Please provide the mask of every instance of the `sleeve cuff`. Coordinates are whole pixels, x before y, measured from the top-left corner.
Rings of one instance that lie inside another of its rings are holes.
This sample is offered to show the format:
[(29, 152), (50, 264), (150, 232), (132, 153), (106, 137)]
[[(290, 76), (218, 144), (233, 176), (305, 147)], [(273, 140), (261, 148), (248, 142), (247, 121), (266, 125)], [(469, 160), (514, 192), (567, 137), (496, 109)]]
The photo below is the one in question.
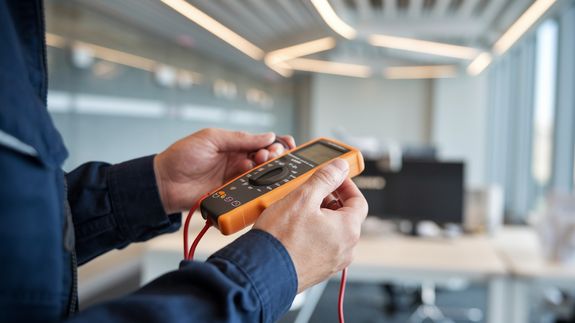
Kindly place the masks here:
[(151, 155), (110, 166), (107, 177), (113, 210), (120, 230), (131, 242), (147, 240), (159, 234), (175, 231), (180, 227), (181, 217), (180, 213), (166, 215), (160, 197), (156, 182), (153, 166), (154, 155)]
[(222, 260), (231, 262), (243, 273), (252, 285), (262, 306), (263, 322), (275, 322), (284, 313), (288, 310), (297, 292), (298, 281), (294, 265), (285, 247), (272, 235), (264, 231), (253, 229), (213, 255), (207, 260)]

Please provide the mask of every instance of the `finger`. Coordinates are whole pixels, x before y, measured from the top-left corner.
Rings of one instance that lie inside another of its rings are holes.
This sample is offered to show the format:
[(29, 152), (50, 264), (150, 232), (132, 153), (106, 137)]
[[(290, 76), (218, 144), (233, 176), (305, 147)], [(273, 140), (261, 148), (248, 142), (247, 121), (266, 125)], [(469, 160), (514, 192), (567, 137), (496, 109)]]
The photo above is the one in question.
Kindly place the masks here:
[(333, 200), (336, 198), (332, 195), (334, 194), (330, 194), (324, 198), (321, 205), (322, 208), (325, 208), (327, 204), (328, 204)]
[(291, 149), (292, 149), (296, 147), (296, 145), (295, 141), (293, 137), (289, 135), (284, 135), (280, 136), (277, 136), (276, 140), (277, 138), (287, 144), (288, 147), (286, 148)]
[(238, 175), (248, 171), (255, 167), (255, 163), (252, 160), (246, 159), (242, 161), (239, 167), (239, 169), (237, 173)]
[(342, 203), (336, 195), (337, 194), (333, 193), (325, 197), (321, 205), (321, 208), (326, 208), (332, 210), (336, 210), (342, 207), (343, 205)]
[(213, 142), (220, 151), (252, 152), (266, 147), (272, 144), (275, 139), (275, 134), (271, 132), (259, 134), (253, 134), (241, 131), (229, 131), (221, 129), (206, 129), (206, 135), (209, 140)]
[(349, 178), (348, 177), (336, 191), (338, 195), (343, 206), (336, 211), (346, 213), (346, 217), (356, 225), (360, 225), (365, 219), (367, 215), (368, 211), (368, 204), (365, 198), (354, 183), (349, 179)]
[(283, 145), (279, 143), (275, 143), (268, 147), (267, 146), (267, 150), (268, 150), (270, 154), (268, 158), (271, 159), (276, 157), (282, 154), (285, 150)]
[(320, 205), (324, 198), (337, 189), (342, 183), (348, 175), (349, 171), (349, 166), (347, 162), (338, 158), (317, 170), (300, 188), (312, 199), (312, 203)]
[(253, 160), (254, 160), (255, 163), (259, 165), (267, 161), (269, 158), (270, 153), (269, 152), (267, 149), (260, 149), (255, 155)]
[(343, 182), (334, 192), (339, 198), (343, 203), (347, 200), (354, 197), (363, 197), (363, 195), (359, 189), (356, 185), (350, 178), (346, 178)]

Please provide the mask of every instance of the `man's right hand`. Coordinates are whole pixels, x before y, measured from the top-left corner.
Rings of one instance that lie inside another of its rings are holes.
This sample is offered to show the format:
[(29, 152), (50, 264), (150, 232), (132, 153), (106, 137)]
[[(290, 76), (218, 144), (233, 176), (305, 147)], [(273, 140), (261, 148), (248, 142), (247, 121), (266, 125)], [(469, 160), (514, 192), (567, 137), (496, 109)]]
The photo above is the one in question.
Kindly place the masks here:
[[(336, 159), (313, 174), (308, 181), (279, 201), (275, 203), (265, 210), (255, 223), (254, 228), (268, 232), (278, 239), (284, 246), (290, 255), (295, 266), (298, 279), (298, 293), (326, 279), (333, 274), (347, 267), (352, 261), (353, 249), (359, 240), (361, 224), (367, 215), (368, 205), (360, 191), (348, 177), (349, 169), (348, 163), (341, 159)], [(344, 206), (334, 210), (323, 207), (326, 198), (335, 192)]]

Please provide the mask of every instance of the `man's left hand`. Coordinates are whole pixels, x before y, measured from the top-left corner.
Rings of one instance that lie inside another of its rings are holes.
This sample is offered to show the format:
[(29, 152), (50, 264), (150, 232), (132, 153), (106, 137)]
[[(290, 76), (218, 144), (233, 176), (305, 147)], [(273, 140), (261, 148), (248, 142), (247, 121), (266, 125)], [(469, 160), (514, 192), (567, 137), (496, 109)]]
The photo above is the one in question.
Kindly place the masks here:
[[(154, 160), (154, 169), (162, 203), (167, 213), (173, 213), (188, 209), (203, 195), (220, 186), (229, 180), (254, 167), (278, 156), (284, 152), (284, 147), (278, 143), (273, 144), (277, 137), (274, 133), (254, 134), (238, 131), (230, 131), (209, 128), (199, 131), (176, 142), (163, 152), (157, 155)], [(295, 148), (295, 140), (290, 136), (282, 136), (281, 139), (288, 144), (290, 149)]]

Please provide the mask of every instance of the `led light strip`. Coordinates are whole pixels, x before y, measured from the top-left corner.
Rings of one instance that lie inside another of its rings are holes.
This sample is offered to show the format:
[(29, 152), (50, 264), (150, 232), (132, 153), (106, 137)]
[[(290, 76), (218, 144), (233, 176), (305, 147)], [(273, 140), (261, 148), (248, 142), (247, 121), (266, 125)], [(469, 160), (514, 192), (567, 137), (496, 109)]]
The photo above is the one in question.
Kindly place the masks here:
[(67, 43), (66, 39), (60, 36), (54, 34), (48, 33), (45, 34), (46, 45), (51, 47), (58, 48), (63, 48), (65, 47)]
[(380, 47), (410, 51), (439, 56), (449, 57), (467, 60), (471, 60), (477, 56), (480, 50), (474, 48), (454, 45), (443, 43), (427, 41), (409, 38), (374, 34), (368, 37), (368, 42), (372, 45)]
[[(46, 33), (46, 44), (51, 47), (58, 48), (64, 48), (68, 45), (77, 46), (77, 47), (89, 49), (92, 54), (96, 57), (103, 60), (143, 70), (150, 72), (154, 72), (157, 67), (165, 64), (148, 58), (147, 58), (117, 50), (89, 43), (77, 41), (70, 41), (63, 37), (52, 33)], [(197, 80), (201, 80), (203, 76), (199, 73), (188, 70), (177, 68), (182, 72), (187, 73)]]
[(152, 72), (158, 64), (156, 61), (139, 56), (116, 50), (92, 44), (81, 42), (75, 42), (75, 46), (91, 49), (95, 56), (101, 59), (112, 62)]
[(296, 70), (330, 74), (346, 76), (365, 78), (371, 75), (371, 71), (370, 67), (362, 65), (327, 61), (300, 58), (296, 58), (286, 62), (292, 69)]
[(472, 76), (476, 76), (483, 72), (492, 61), (492, 57), (490, 53), (486, 52), (484, 52), (479, 55), (468, 65), (467, 69), (467, 73)]
[(493, 51), (498, 55), (502, 55), (510, 48), (556, 1), (557, 0), (537, 0), (526, 10), (496, 42), (493, 47)]
[(265, 61), (268, 65), (272, 65), (295, 58), (296, 58), (327, 50), (334, 48), (336, 44), (335, 39), (331, 37), (326, 37), (319, 39), (315, 40), (298, 44), (269, 52), (266, 56)]
[(163, 0), (161, 1), (190, 20), (213, 34), (227, 43), (255, 60), (260, 60), (264, 55), (264, 51), (230, 29), (184, 0)]
[(352, 27), (343, 21), (336, 13), (327, 0), (310, 0), (324, 21), (330, 28), (343, 37), (349, 39), (353, 39), (357, 35), (357, 31)]
[(289, 65), (285, 63), (288, 60), (335, 48), (336, 43), (334, 38), (330, 37), (323, 38), (295, 45), (272, 51), (266, 55), (265, 60), (266, 65), (281, 75), (285, 77), (291, 76), (292, 72)]
[(457, 67), (452, 65), (432, 65), (430, 66), (401, 66), (389, 67), (384, 70), (384, 76), (389, 79), (421, 79), (442, 78), (446, 78), (453, 77), (457, 76)]

